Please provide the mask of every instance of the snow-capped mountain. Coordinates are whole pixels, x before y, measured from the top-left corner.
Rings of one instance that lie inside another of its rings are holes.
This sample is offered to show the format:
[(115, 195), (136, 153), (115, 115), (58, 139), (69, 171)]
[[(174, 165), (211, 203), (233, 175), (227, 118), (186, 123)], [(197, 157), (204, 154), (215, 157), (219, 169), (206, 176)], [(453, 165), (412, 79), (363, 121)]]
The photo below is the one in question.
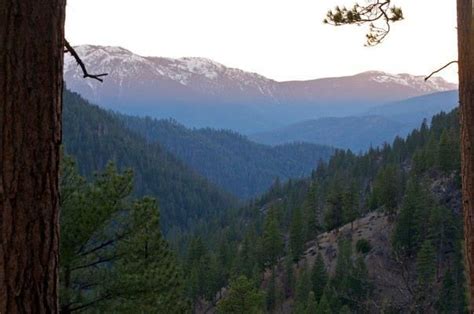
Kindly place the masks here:
[(321, 79), (305, 81), (278, 82), (257, 74), (231, 68), (205, 58), (185, 58), (175, 59), (156, 57), (142, 57), (122, 48), (86, 45), (75, 48), (91, 73), (108, 73), (103, 83), (88, 79), (83, 79), (81, 71), (72, 57), (66, 54), (64, 71), (67, 87), (90, 100), (107, 108), (142, 115), (149, 115), (159, 117), (172, 117), (189, 126), (206, 126), (232, 128), (242, 132), (258, 131), (304, 119), (331, 115), (338, 116), (358, 113), (380, 104), (436, 92), (455, 89), (456, 85), (447, 82), (440, 78), (435, 78), (425, 82), (422, 76), (403, 74), (396, 75), (372, 71), (346, 77)]
[[(174, 89), (181, 94), (175, 96), (178, 100), (188, 93), (194, 98), (198, 94), (202, 96), (230, 98), (228, 97), (246, 98), (250, 99), (272, 97), (275, 82), (257, 74), (245, 72), (238, 69), (228, 68), (221, 64), (205, 58), (184, 58), (176, 59), (156, 57), (142, 57), (120, 47), (106, 47), (86, 45), (75, 48), (90, 71), (97, 73), (108, 73), (104, 84), (91, 80), (83, 81), (81, 70), (70, 55), (65, 56), (64, 73), (69, 88), (82, 94), (91, 100), (108, 104), (108, 91), (120, 95), (124, 95), (130, 92), (134, 94), (138, 90), (144, 91), (143, 86), (150, 86), (150, 90), (145, 90), (147, 94), (153, 95), (162, 90), (160, 84), (165, 84), (168, 94), (173, 95)], [(161, 98), (161, 94), (157, 94), (157, 102)]]

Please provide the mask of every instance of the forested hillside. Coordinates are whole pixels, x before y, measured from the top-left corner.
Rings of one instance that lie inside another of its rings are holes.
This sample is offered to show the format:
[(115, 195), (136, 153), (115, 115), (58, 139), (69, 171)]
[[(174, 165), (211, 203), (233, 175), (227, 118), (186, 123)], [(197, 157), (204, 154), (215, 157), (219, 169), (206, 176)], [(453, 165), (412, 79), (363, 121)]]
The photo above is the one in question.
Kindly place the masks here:
[[(125, 202), (131, 192), (131, 174), (105, 165), (112, 160), (121, 170), (131, 167), (135, 173), (135, 196), (152, 195), (159, 198), (163, 228), (176, 251), (180, 268), (168, 268), (173, 258), (156, 232), (157, 255), (170, 260), (164, 264), (149, 264), (142, 274), (146, 278), (147, 271), (163, 271), (163, 278), (176, 277), (176, 288), (164, 305), (183, 299), (183, 309), (191, 302), (194, 311), (295, 313), (418, 312), (465, 313), (464, 273), (462, 261), (459, 177), (459, 132), (457, 111), (435, 115), (430, 126), (425, 122), (405, 139), (396, 138), (393, 143), (358, 155), (348, 150), (337, 150), (327, 161), (314, 157), (315, 168), (309, 176), (284, 182), (276, 179), (265, 194), (241, 207), (236, 206), (234, 199), (209, 183), (162, 148), (156, 137), (167, 139), (166, 147), (178, 142), (174, 149), (192, 160), (222, 166), (233, 179), (232, 170), (224, 167), (225, 159), (212, 159), (211, 148), (237, 164), (251, 158), (246, 151), (276, 163), (265, 146), (254, 144), (234, 133), (207, 129), (190, 130), (172, 121), (122, 117), (86, 103), (78, 95), (65, 92), (65, 151), (77, 158), (80, 171), (92, 180), (94, 171), (107, 169), (88, 185), (76, 181), (75, 201), (68, 206), (62, 224), (69, 241), (65, 243), (71, 270), (91, 262), (66, 245), (80, 245), (81, 237), (88, 241), (115, 236), (120, 228), (132, 228), (134, 236), (119, 246), (113, 246), (94, 257), (101, 261), (125, 250), (132, 260), (142, 264), (141, 250), (134, 253), (129, 243), (140, 243), (150, 236), (138, 231), (144, 222), (137, 213), (150, 216), (150, 223), (157, 222), (149, 210), (156, 207), (151, 200), (145, 199), (123, 212), (117, 206)], [(124, 290), (129, 301), (122, 303), (111, 300), (104, 303), (109, 307), (134, 306), (133, 294), (141, 291), (136, 285), (146, 281), (133, 276), (120, 280), (116, 273), (102, 273), (107, 267), (89, 272), (62, 273), (64, 285), (70, 280), (77, 280), (86, 285), (101, 277), (114, 284), (101, 286), (106, 291)], [(92, 209), (96, 206), (105, 210), (96, 222), (73, 215), (76, 204)], [(289, 145), (269, 150), (278, 157), (305, 154), (305, 145)], [(90, 297), (86, 289), (69, 286), (68, 294), (62, 297), (67, 302)], [(137, 272), (137, 266), (124, 261), (113, 264), (124, 274)], [(154, 309), (154, 295), (142, 295)], [(105, 199), (94, 191), (108, 193)], [(184, 285), (180, 286), (179, 276), (183, 276)], [(159, 278), (149, 286), (161, 284)], [(229, 150), (230, 143), (235, 144), (235, 150)], [(72, 220), (81, 224), (78, 230)]]
[(131, 168), (134, 173), (134, 195), (139, 196), (150, 195), (159, 199), (161, 210), (161, 223), (166, 233), (173, 227), (178, 228), (189, 228), (202, 219), (206, 219), (221, 211), (234, 206), (235, 200), (231, 195), (222, 191), (185, 165), (172, 155), (164, 150), (158, 143), (150, 143), (138, 135), (124, 127), (121, 121), (111, 114), (96, 106), (90, 104), (78, 95), (65, 90), (64, 95), (64, 110), (63, 114), (64, 136), (64, 151), (76, 158), (81, 174), (91, 177), (95, 172), (104, 168), (109, 161), (113, 161), (121, 169)]
[(254, 197), (268, 190), (276, 178), (285, 181), (290, 178), (300, 178), (309, 175), (316, 166), (319, 160), (327, 160), (333, 152), (332, 148), (320, 145), (304, 143), (289, 144), (272, 147), (252, 142), (245, 137), (235, 132), (226, 130), (202, 129), (189, 129), (173, 120), (158, 120), (151, 118), (142, 118), (116, 114), (127, 126), (153, 143), (158, 142), (170, 152), (218, 186), (223, 188), (237, 196), (244, 198)]
[[(267, 194), (245, 207), (209, 224), (193, 237), (189, 238), (185, 260), (188, 294), (198, 312), (214, 306), (224, 314), (231, 306), (244, 312), (345, 313), (416, 312), (465, 313), (466, 306), (461, 244), (462, 230), (460, 207), (459, 158), (459, 131), (457, 110), (448, 114), (442, 113), (435, 116), (430, 127), (425, 122), (405, 139), (397, 138), (393, 143), (358, 156), (349, 151), (339, 151), (326, 163), (320, 163), (309, 179), (290, 181), (282, 186), (278, 181)], [(243, 293), (250, 302), (242, 303), (239, 298)]]

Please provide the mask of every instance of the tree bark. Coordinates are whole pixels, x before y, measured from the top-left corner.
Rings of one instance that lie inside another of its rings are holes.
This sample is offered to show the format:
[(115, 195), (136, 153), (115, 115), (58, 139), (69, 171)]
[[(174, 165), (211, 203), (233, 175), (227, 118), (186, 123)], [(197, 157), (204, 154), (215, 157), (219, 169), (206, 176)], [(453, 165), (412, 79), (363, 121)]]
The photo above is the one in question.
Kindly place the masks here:
[(468, 286), (469, 304), (470, 312), (474, 311), (474, 146), (474, 43), (474, 10), (472, 0), (457, 0), (458, 28), (459, 78), (459, 90), (461, 129), (462, 172), (462, 183), (464, 226), (465, 252)]
[(62, 106), (65, 0), (1, 0), (0, 5), (0, 313), (58, 313), (58, 297), (59, 206), (58, 175), (61, 135), (61, 112)]

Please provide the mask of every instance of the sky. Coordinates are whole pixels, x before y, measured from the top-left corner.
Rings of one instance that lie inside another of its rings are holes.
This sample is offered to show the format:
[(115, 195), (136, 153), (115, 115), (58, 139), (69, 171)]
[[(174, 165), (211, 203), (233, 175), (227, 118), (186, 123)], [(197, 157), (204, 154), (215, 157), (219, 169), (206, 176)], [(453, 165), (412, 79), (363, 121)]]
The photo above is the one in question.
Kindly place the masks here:
[[(425, 75), (457, 58), (456, 35), (456, 0), (400, 0), (391, 2), (404, 8), (405, 20), (394, 24), (388, 38), (378, 47), (364, 47), (367, 26), (351, 26), (335, 27), (321, 23), (327, 11), (338, 4), (349, 5), (355, 0), (149, 0), (68, 0), (66, 27), (66, 36), (72, 45), (88, 44), (121, 46), (143, 56), (182, 57), (205, 57), (229, 66), (260, 74), (279, 81), (313, 79), (317, 78), (350, 75), (370, 70)], [(455, 65), (439, 74), (451, 82), (457, 82), (457, 70)]]

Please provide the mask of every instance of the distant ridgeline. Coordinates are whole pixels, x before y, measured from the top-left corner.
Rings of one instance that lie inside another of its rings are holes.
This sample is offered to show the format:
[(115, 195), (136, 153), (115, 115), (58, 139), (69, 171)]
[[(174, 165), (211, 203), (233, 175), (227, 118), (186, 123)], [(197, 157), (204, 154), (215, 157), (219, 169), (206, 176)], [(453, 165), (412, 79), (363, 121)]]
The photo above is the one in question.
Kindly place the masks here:
[(273, 147), (253, 142), (246, 137), (232, 131), (206, 128), (202, 129), (189, 129), (173, 120), (159, 120), (151, 118), (141, 118), (115, 114), (129, 128), (142, 136), (152, 143), (158, 143), (216, 185), (242, 198), (256, 197), (266, 191), (278, 177), (282, 181), (292, 178), (300, 178), (308, 176), (320, 160), (326, 161), (333, 154), (334, 150), (328, 146), (305, 143), (297, 143), (281, 145)]
[[(185, 261), (189, 296), (197, 309), (205, 309), (214, 304), (222, 311), (234, 306), (245, 312), (257, 311), (311, 313), (361, 313), (374, 312), (465, 313), (465, 283), (461, 243), (462, 235), (461, 200), (459, 173), (460, 159), (458, 111), (434, 115), (430, 128), (426, 122), (410, 133), (406, 139), (396, 138), (393, 144), (370, 150), (365, 154), (358, 156), (349, 151), (338, 150), (329, 161), (320, 163), (310, 178), (274, 184), (269, 192), (247, 206), (208, 223), (207, 228), (201, 228), (189, 242)], [(253, 302), (243, 303), (238, 300), (241, 294)], [(223, 296), (218, 293), (224, 285), (230, 289)]]
[(165, 233), (169, 231), (171, 227), (186, 229), (200, 220), (204, 220), (236, 204), (236, 198), (216, 187), (165, 150), (157, 143), (150, 143), (140, 136), (126, 128), (116, 116), (96, 106), (90, 104), (78, 95), (65, 90), (64, 95), (63, 127), (64, 133), (64, 145), (65, 151), (76, 159), (81, 174), (91, 177), (94, 173), (104, 168), (110, 160), (121, 169), (130, 168), (134, 171), (134, 195), (139, 196), (149, 195), (156, 198), (160, 201), (161, 215), (161, 223)]

